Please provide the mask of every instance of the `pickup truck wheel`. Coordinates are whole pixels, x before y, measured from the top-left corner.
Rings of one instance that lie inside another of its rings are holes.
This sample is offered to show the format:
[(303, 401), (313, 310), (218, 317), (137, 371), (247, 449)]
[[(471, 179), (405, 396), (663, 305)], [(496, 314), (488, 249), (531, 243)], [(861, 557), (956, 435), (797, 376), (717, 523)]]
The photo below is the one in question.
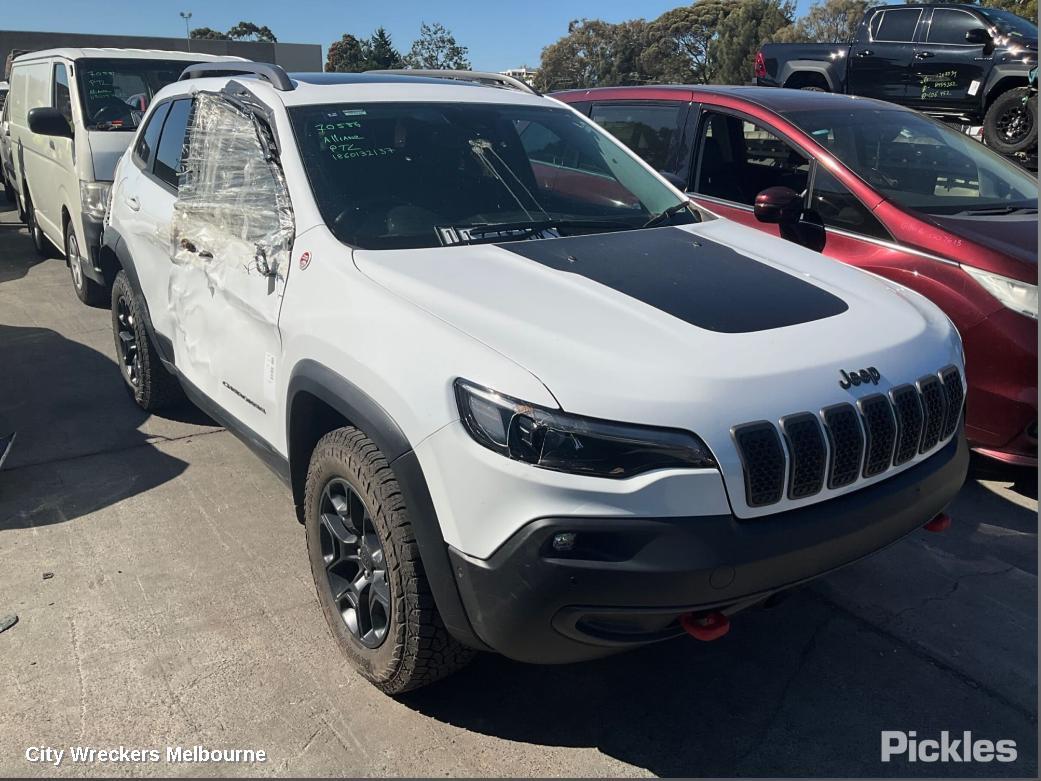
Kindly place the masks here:
[(450, 636), (439, 615), (430, 590), (399, 485), (384, 455), (362, 432), (351, 426), (327, 433), (317, 444), (310, 459), (305, 491), (305, 529), (309, 558), (320, 604), (330, 630), (339, 647), (359, 673), (387, 694), (396, 695), (432, 683), (466, 665), (475, 653)]
[(1029, 151), (1036, 148), (1038, 136), (1037, 117), (1037, 98), (1036, 94), (1025, 100), (1030, 93), (1030, 88), (1022, 87), (1007, 91), (994, 100), (987, 112), (984, 121), (984, 139), (987, 145), (1002, 154), (1014, 154)]
[(125, 272), (121, 270), (117, 275), (112, 288), (112, 323), (117, 359), (125, 385), (136, 404), (144, 410), (153, 411), (170, 405), (182, 399), (183, 393), (176, 378), (163, 367), (146, 331), (140, 305), (133, 291)]
[(84, 274), (82, 263), (87, 262), (81, 253), (74, 226), (70, 220), (65, 228), (65, 252), (75, 292), (81, 302), (91, 307), (101, 307), (107, 303), (108, 297), (104, 288)]

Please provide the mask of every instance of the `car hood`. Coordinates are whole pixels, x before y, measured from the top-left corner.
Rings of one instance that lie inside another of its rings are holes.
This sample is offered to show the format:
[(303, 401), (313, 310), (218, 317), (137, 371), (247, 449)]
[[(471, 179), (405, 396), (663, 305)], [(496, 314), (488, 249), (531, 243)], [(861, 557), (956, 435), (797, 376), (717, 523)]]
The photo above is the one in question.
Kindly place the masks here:
[[(732, 425), (818, 409), (912, 381), (950, 364), (961, 365), (960, 342), (948, 319), (932, 304), (911, 291), (766, 234), (720, 219), (689, 226), (486, 245), (395, 251), (354, 250), (354, 261), (363, 274), (528, 369), (543, 382), (564, 410), (592, 417), (689, 429), (702, 436), (715, 453), (723, 471), (740, 480), (740, 466), (729, 437)], [(840, 372), (876, 367), (881, 376), (878, 384), (843, 389)]]
[(122, 155), (135, 137), (135, 133), (128, 131), (89, 131), (88, 136), (95, 181), (112, 181), (117, 163)]
[(964, 216), (958, 215), (933, 215), (928, 218), (935, 224), (956, 236), (984, 246), (991, 250), (999, 252), (1016, 261), (1034, 267), (1028, 270), (1036, 284), (1038, 244), (1038, 215), (1028, 214)]

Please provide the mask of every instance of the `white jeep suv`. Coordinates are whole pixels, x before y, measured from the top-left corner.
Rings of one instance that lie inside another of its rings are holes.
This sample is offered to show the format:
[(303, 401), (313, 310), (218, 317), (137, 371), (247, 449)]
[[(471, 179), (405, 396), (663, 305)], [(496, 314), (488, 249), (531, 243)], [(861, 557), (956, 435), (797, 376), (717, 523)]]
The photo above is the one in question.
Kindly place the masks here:
[(212, 63), (188, 68), (179, 82), (160, 91), (116, 173), (102, 251), (113, 278), (112, 321), (122, 374), (137, 404), (152, 411), (182, 392), (246, 442), (289, 485), (303, 525), (318, 595), (334, 637), (361, 673), (389, 694), (442, 678), (480, 649), (531, 662), (556, 663), (588, 659), (684, 633), (708, 639), (726, 631), (728, 617), (783, 590), (860, 558), (935, 520), (962, 485), (969, 459), (962, 432), (963, 362), (958, 333), (934, 305), (905, 289), (693, 206), (648, 166), (583, 116), (530, 90), (407, 74), (288, 74), (271, 65)]

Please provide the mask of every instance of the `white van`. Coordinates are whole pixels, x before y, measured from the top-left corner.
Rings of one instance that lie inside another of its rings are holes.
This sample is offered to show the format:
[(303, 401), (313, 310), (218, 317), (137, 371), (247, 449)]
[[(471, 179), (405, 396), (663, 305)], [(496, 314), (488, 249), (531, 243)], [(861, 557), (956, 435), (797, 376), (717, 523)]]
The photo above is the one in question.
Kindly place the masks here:
[(50, 243), (64, 251), (78, 297), (86, 304), (108, 304), (107, 284), (98, 260), (102, 225), (116, 162), (129, 145), (154, 93), (164, 86), (177, 80), (186, 66), (202, 61), (240, 59), (184, 52), (106, 48), (60, 48), (22, 54), (14, 60), (11, 72), (6, 144), (11, 157), (11, 170), (7, 176), (39, 253), (44, 254)]

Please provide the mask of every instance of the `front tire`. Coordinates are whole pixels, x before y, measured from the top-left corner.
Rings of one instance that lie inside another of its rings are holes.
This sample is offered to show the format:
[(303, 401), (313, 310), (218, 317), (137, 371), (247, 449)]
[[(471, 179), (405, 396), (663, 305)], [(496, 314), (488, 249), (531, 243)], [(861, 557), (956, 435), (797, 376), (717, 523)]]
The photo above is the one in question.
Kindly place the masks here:
[(425, 575), (409, 517), (396, 477), (380, 450), (358, 428), (346, 427), (327, 433), (317, 444), (311, 457), (305, 488), (305, 528), (309, 558), (320, 604), (333, 637), (354, 668), (385, 693), (395, 695), (427, 685), (446, 676), (466, 665), (475, 653), (449, 634), (439, 615)]
[(103, 307), (109, 300), (106, 289), (85, 275), (83, 268), (83, 264), (86, 260), (81, 253), (78, 239), (71, 219), (67, 224), (65, 230), (65, 253), (74, 289), (79, 300), (86, 305), (94, 307)]
[(112, 292), (112, 323), (117, 359), (125, 385), (136, 404), (142, 409), (150, 412), (174, 404), (182, 399), (183, 393), (176, 378), (162, 366), (161, 361), (148, 336), (140, 303), (134, 294), (125, 271), (120, 270), (114, 282)]
[(1036, 150), (1038, 137), (1037, 114), (1037, 98), (1036, 93), (1024, 102), (1031, 92), (1027, 86), (1006, 91), (996, 98), (987, 111), (984, 121), (984, 139), (986, 144), (1001, 154), (1010, 155)]

